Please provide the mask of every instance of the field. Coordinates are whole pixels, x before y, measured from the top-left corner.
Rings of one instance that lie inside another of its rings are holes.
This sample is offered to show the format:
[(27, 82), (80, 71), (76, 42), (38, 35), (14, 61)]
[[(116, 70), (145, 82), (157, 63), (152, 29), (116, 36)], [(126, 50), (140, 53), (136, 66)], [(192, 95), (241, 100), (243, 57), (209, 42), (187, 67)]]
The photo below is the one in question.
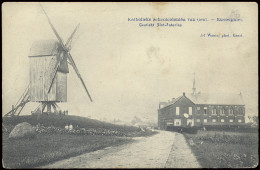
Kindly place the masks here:
[(195, 155), (203, 168), (236, 168), (255, 167), (258, 165), (258, 161), (259, 157), (258, 152), (258, 133), (251, 133), (233, 132), (211, 131), (198, 131), (198, 134), (191, 134), (183, 133), (190, 146)]
[[(144, 131), (136, 127), (115, 125), (91, 119), (74, 116), (53, 116), (24, 116), (13, 118), (3, 118), (2, 129), (3, 166), (7, 168), (30, 168), (35, 167), (80, 154), (93, 151), (107, 147), (120, 145), (132, 141), (131, 137), (140, 136), (146, 136), (155, 134), (156, 133), (149, 130)], [(24, 139), (10, 140), (8, 136), (13, 126), (21, 122), (27, 122), (33, 125), (34, 127), (39, 124), (46, 129), (45, 133), (41, 133), (41, 131), (37, 131), (37, 137), (30, 139)], [(73, 133), (66, 131), (61, 132), (57, 130), (64, 129), (65, 124), (72, 123), (74, 127), (86, 129), (88, 133)], [(110, 133), (112, 132), (118, 132), (116, 133)]]

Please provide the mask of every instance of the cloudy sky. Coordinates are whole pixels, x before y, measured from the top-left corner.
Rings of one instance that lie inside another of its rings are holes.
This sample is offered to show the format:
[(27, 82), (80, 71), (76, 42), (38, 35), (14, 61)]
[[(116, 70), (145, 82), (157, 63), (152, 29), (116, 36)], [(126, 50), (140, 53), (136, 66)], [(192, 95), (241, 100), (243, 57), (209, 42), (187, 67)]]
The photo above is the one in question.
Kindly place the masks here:
[[(184, 92), (188, 93), (192, 92), (193, 73), (196, 72), (196, 83), (197, 91), (209, 93), (242, 93), (245, 101), (247, 114), (258, 113), (258, 79), (257, 8), (257, 3), (215, 3), (203, 4), (197, 3), (193, 4), (189, 3), (41, 3), (48, 14), (61, 37), (65, 42), (79, 22), (80, 26), (73, 39), (71, 53), (89, 90), (94, 102), (91, 103), (74, 71), (70, 68), (68, 76), (68, 102), (59, 105), (64, 109), (68, 109), (70, 114), (96, 118), (100, 118), (129, 120), (135, 115), (155, 121), (157, 120), (157, 111), (159, 102), (180, 96)], [(2, 7), (3, 11), (3, 53), (2, 57), (3, 79), (2, 83), (3, 87), (3, 113), (8, 112), (12, 104), (15, 104), (29, 83), (29, 60), (28, 56), (31, 45), (35, 40), (48, 39), (57, 39), (49, 25), (47, 20), (38, 3), (4, 3)], [(183, 27), (140, 27), (138, 23), (154, 23), (148, 22), (128, 21), (128, 18), (150, 17), (171, 18), (206, 18), (211, 19), (232, 17), (232, 12), (244, 20), (240, 22), (218, 22), (214, 21), (202, 22), (169, 22), (182, 24)], [(225, 38), (199, 37), (203, 33), (222, 34), (242, 34), (243, 37), (237, 38), (233, 37)], [(28, 114), (39, 104), (30, 102), (21, 114)]]

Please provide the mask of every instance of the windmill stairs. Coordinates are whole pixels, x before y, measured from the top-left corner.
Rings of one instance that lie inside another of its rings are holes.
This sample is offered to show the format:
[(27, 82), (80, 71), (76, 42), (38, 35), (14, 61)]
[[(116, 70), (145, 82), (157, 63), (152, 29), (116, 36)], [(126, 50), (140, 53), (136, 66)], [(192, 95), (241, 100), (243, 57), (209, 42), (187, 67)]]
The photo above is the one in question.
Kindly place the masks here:
[(19, 115), (24, 107), (30, 100), (30, 96), (29, 92), (30, 86), (28, 85), (24, 92), (15, 105), (12, 105), (12, 110), (8, 112), (8, 113), (4, 115), (6, 117), (19, 116)]

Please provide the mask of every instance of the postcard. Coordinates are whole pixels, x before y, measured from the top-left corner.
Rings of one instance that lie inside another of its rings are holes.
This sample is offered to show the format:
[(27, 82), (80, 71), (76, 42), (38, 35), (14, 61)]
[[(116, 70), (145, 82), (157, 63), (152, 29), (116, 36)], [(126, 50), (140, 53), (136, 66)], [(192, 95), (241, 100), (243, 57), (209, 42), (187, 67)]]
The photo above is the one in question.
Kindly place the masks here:
[(6, 168), (168, 168), (232, 168), (257, 167), (259, 158), (258, 146), (258, 4), (253, 2), (86, 2), (6, 2), (2, 4), (2, 140), (3, 151), (2, 166)]

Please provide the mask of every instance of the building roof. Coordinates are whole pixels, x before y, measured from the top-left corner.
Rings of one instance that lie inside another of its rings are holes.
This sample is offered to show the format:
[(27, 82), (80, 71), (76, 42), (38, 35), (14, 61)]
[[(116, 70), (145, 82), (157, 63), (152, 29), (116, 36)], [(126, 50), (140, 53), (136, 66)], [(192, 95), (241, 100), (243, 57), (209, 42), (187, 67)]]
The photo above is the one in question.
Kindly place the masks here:
[(228, 105), (244, 105), (244, 102), (241, 94), (234, 94), (226, 93), (222, 94), (216, 93), (197, 93), (196, 95), (190, 94), (185, 95), (194, 103), (197, 104), (207, 104)]
[(54, 55), (58, 54), (59, 50), (60, 48), (61, 50), (61, 47), (58, 41), (54, 40), (39, 40), (41, 41), (36, 41), (33, 43), (31, 49), (30, 47), (30, 51), (29, 55), (30, 57), (35, 56), (47, 56)]
[[(186, 94), (186, 96), (185, 93), (183, 94), (195, 104), (199, 104), (218, 105), (244, 105), (242, 94), (233, 94), (227, 93), (223, 94), (211, 93), (197, 93), (196, 95), (190, 94)], [(184, 96), (179, 96), (179, 97), (175, 99), (175, 98), (168, 102), (160, 102), (160, 105), (164, 105), (160, 108), (163, 108), (173, 104), (179, 100), (179, 99)]]
[(179, 96), (179, 97), (175, 99), (174, 97), (172, 100), (171, 100), (167, 102), (160, 102), (160, 106), (163, 106), (160, 108), (163, 108), (173, 104), (181, 98), (183, 96)]

